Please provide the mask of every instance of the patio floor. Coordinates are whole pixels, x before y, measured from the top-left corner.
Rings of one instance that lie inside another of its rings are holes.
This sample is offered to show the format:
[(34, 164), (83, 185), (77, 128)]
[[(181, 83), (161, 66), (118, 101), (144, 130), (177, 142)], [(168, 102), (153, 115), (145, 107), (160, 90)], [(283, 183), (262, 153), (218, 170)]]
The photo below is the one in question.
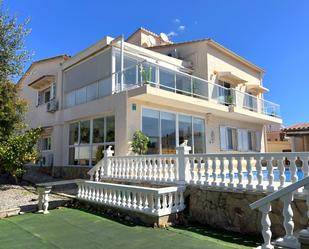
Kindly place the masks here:
[(205, 249), (251, 248), (257, 246), (257, 242), (247, 237), (241, 237), (228, 233), (223, 234), (209, 229), (194, 227), (186, 227), (172, 228), (167, 230), (161, 229), (157, 229), (135, 225), (131, 223), (114, 220), (98, 215), (75, 209), (63, 208), (62, 209), (52, 210), (49, 215), (31, 214), (33, 213), (13, 217), (0, 220), (0, 249), (15, 249), (19, 248), (28, 249), (49, 249), (53, 248), (62, 249), (90, 249), (94, 248), (115, 249), (123, 248), (130, 249), (169, 249), (173, 248), (182, 249), (197, 249), (201, 248)]

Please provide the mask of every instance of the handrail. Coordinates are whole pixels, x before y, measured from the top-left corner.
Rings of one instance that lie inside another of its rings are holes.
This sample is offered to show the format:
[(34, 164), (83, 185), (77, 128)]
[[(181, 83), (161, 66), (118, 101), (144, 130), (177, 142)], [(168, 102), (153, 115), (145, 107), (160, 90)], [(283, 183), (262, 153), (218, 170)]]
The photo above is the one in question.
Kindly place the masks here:
[(286, 195), (308, 184), (309, 184), (309, 176), (308, 176), (304, 178), (303, 179), (296, 182), (273, 193), (251, 204), (250, 203), (250, 208), (254, 210), (255, 209), (262, 207), (269, 203)]

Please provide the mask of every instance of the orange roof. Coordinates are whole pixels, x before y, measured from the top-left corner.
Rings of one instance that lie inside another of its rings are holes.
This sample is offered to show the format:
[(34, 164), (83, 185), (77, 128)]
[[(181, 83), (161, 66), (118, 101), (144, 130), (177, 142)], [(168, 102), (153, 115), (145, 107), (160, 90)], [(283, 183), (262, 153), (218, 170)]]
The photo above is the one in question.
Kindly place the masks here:
[(295, 124), (287, 127), (282, 130), (286, 132), (293, 131), (300, 131), (309, 130), (309, 123), (297, 123), (299, 124)]

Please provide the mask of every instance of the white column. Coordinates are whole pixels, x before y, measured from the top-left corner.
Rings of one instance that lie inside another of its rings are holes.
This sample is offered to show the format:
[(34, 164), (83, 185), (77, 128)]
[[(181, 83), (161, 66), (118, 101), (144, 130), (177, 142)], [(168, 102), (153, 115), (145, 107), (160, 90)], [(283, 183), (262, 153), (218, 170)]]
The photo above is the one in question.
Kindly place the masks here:
[(176, 146), (176, 151), (178, 158), (178, 162), (177, 166), (178, 166), (176, 177), (176, 181), (180, 184), (185, 184), (186, 180), (187, 168), (189, 162), (187, 157), (184, 156), (188, 154), (191, 150), (191, 146), (187, 146), (187, 139), (184, 143), (177, 147)]
[(271, 223), (269, 216), (269, 212), (271, 211), (271, 204), (269, 203), (265, 205), (259, 208), (259, 209), (262, 213), (261, 223), (262, 227), (262, 234), (264, 241), (263, 245), (262, 245), (261, 249), (272, 249), (274, 248), (271, 243), (271, 241), (272, 233), (270, 229)]
[(111, 162), (110, 157), (112, 157), (114, 152), (111, 148), (111, 146), (107, 146), (109, 147), (104, 151), (104, 167), (105, 167), (104, 171), (105, 177), (109, 177), (111, 174)]
[(286, 234), (283, 238), (280, 238), (276, 240), (276, 245), (292, 248), (299, 248), (299, 244), (297, 239), (293, 234), (294, 227), (293, 216), (293, 211), (291, 205), (292, 200), (293, 202), (293, 192), (290, 193), (280, 198), (284, 205), (283, 208), (284, 223), (283, 223)]

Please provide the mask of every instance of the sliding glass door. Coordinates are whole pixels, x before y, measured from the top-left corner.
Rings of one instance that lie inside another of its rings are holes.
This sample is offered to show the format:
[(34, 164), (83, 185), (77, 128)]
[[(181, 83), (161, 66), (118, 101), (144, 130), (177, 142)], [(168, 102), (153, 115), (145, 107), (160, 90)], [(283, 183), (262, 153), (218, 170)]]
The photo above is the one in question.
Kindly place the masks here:
[(191, 153), (206, 153), (206, 142), (205, 123), (204, 119), (188, 115), (186, 115), (170, 112), (166, 112), (155, 110), (143, 108), (142, 115), (142, 130), (146, 136), (148, 136), (150, 140), (148, 147), (148, 154), (172, 154), (176, 153), (176, 146), (178, 146), (186, 140), (188, 141), (188, 145), (191, 146)]

